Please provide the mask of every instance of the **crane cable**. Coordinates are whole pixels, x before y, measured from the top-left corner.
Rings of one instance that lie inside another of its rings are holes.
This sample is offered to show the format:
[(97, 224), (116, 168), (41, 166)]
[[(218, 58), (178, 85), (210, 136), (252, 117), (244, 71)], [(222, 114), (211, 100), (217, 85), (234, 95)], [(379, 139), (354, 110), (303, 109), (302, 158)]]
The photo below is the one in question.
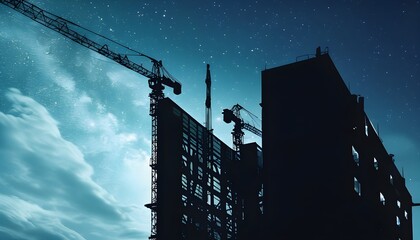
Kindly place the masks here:
[(259, 117), (248, 110), (241, 106), (240, 105), (240, 109), (245, 111), (251, 119), (253, 123), (254, 128), (256, 124), (257, 125), (258, 125), (259, 128), (261, 125), (262, 124), (258, 123), (257, 122), (258, 119), (258, 122), (261, 122), (261, 119)]
[(128, 50), (137, 53), (135, 54), (126, 54), (124, 55), (131, 56), (142, 56), (148, 58), (153, 61), (157, 61), (155, 59), (149, 56), (131, 48), (120, 43), (101, 34), (97, 33), (78, 24), (72, 21), (68, 20), (49, 12), (46, 12), (54, 17), (61, 20), (66, 23), (73, 25), (77, 27), (93, 34), (109, 41), (115, 44)]
[[(49, 13), (55, 17), (60, 19), (67, 23), (71, 24), (86, 31), (98, 36), (126, 49), (130, 51), (137, 53), (135, 54), (125, 54), (123, 55), (130, 56), (140, 56), (145, 57), (151, 60), (153, 61), (151, 62), (157, 62), (157, 60), (149, 56), (131, 48), (120, 43), (101, 34), (95, 32), (69, 20), (67, 20), (61, 17), (51, 13)], [(170, 74), (163, 66), (159, 67), (162, 69), (162, 74), (167, 76), (171, 79), (177, 81), (178, 81), (175, 77)]]

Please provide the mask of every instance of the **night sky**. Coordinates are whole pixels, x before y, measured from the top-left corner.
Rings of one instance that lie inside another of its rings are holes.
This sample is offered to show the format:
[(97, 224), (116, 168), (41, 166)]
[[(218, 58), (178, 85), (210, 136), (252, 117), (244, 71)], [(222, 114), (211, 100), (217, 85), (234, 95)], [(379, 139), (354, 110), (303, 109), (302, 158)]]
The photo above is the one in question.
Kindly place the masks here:
[[(378, 132), (388, 152), (395, 155), (395, 163), (405, 177), (407, 186), (413, 197), (413, 203), (420, 201), (420, 1), (413, 0), (355, 1), (351, 0), (323, 1), (248, 1), (195, 1), (71, 0), (65, 1), (44, 0), (30, 2), (133, 49), (162, 61), (167, 70), (182, 83), (183, 93), (176, 97), (169, 88), (164, 93), (200, 122), (204, 123), (205, 82), (206, 64), (210, 64), (212, 79), (212, 105), (214, 134), (228, 145), (232, 145), (231, 132), (233, 125), (222, 122), (222, 109), (229, 108), (238, 103), (257, 116), (261, 116), (261, 70), (295, 62), (297, 57), (315, 53), (316, 47), (327, 48), (332, 59), (351, 92), (365, 97), (365, 110)], [(0, 5), (0, 239), (147, 239), (150, 233), (150, 211), (143, 205), (150, 202), (150, 181), (151, 119), (149, 115), (149, 89), (146, 78), (86, 48), (75, 43), (5, 6)], [(420, 240), (420, 209), (413, 208), (414, 240)], [(102, 44), (108, 43), (119, 53), (133, 53), (80, 29), (81, 33)], [(245, 132), (245, 142), (262, 141), (250, 132)], [(151, 63), (143, 57), (131, 58), (146, 67)], [(253, 122), (247, 115), (243, 115), (245, 121)], [(288, 89), (278, 89), (279, 94)]]

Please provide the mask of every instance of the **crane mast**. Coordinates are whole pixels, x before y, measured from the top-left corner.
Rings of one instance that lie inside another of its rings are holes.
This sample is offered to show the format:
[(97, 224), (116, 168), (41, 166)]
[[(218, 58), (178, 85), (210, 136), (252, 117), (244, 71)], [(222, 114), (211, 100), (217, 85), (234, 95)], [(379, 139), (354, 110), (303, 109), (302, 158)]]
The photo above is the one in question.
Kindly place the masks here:
[(242, 129), (248, 130), (256, 135), (261, 137), (262, 135), (262, 131), (250, 124), (244, 121), (241, 116), (240, 112), (241, 110), (245, 110), (251, 116), (253, 115), (252, 114), (241, 106), (242, 105), (236, 104), (230, 109), (224, 109), (223, 112), (223, 118), (226, 123), (234, 122), (234, 128), (232, 132), (234, 150), (238, 152), (240, 151), (240, 146), (243, 145), (244, 139), (244, 133)]
[(1, 3), (28, 17), (33, 20), (53, 30), (71, 40), (108, 58), (123, 66), (148, 78), (148, 84), (152, 91), (149, 95), (150, 99), (150, 111), (149, 113), (152, 118), (152, 133), (151, 156), (150, 164), (152, 171), (151, 203), (144, 205), (151, 209), (151, 237), (148, 239), (157, 239), (157, 149), (157, 112), (158, 102), (165, 97), (163, 91), (166, 86), (173, 88), (174, 94), (179, 95), (181, 92), (181, 84), (177, 81), (173, 79), (163, 66), (162, 62), (151, 57), (128, 48), (139, 56), (149, 59), (152, 63), (152, 69), (150, 70), (130, 60), (128, 55), (119, 53), (112, 51), (107, 44), (100, 44), (77, 32), (74, 28), (78, 27), (83, 29), (83, 27), (61, 17), (46, 11), (24, 0), (0, 0)]

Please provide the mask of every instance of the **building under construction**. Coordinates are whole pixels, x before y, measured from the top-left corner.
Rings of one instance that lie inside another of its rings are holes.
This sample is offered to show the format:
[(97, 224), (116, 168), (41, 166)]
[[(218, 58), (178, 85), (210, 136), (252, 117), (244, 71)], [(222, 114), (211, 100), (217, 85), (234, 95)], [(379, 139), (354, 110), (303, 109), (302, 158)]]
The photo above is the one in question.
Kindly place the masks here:
[(152, 224), (156, 234), (151, 235), (149, 239), (257, 239), (258, 225), (262, 220), (259, 195), (261, 188), (261, 168), (261, 148), (255, 143), (242, 145), (240, 154), (230, 148), (168, 98), (159, 101), (157, 117), (157, 166), (151, 166), (157, 170), (157, 205), (148, 204), (147, 207), (151, 208), (157, 214), (152, 216)]

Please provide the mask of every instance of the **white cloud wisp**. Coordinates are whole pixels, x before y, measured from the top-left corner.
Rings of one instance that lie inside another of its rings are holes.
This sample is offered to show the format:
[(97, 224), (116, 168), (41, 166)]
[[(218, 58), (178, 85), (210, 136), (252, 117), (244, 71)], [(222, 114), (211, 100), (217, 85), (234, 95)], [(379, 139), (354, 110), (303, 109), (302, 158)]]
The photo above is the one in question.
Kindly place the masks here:
[[(56, 122), (44, 107), (31, 98), (24, 96), (18, 89), (9, 89), (6, 94), (6, 99), (12, 104), (8, 112), (0, 112), (0, 239), (91, 239), (133, 239), (146, 238), (147, 233), (139, 231), (138, 224), (130, 218), (128, 212), (133, 210), (121, 205), (103, 188), (92, 179), (93, 171), (92, 167), (87, 164), (81, 151), (72, 143), (62, 138)], [(129, 141), (135, 136), (126, 136)]]

